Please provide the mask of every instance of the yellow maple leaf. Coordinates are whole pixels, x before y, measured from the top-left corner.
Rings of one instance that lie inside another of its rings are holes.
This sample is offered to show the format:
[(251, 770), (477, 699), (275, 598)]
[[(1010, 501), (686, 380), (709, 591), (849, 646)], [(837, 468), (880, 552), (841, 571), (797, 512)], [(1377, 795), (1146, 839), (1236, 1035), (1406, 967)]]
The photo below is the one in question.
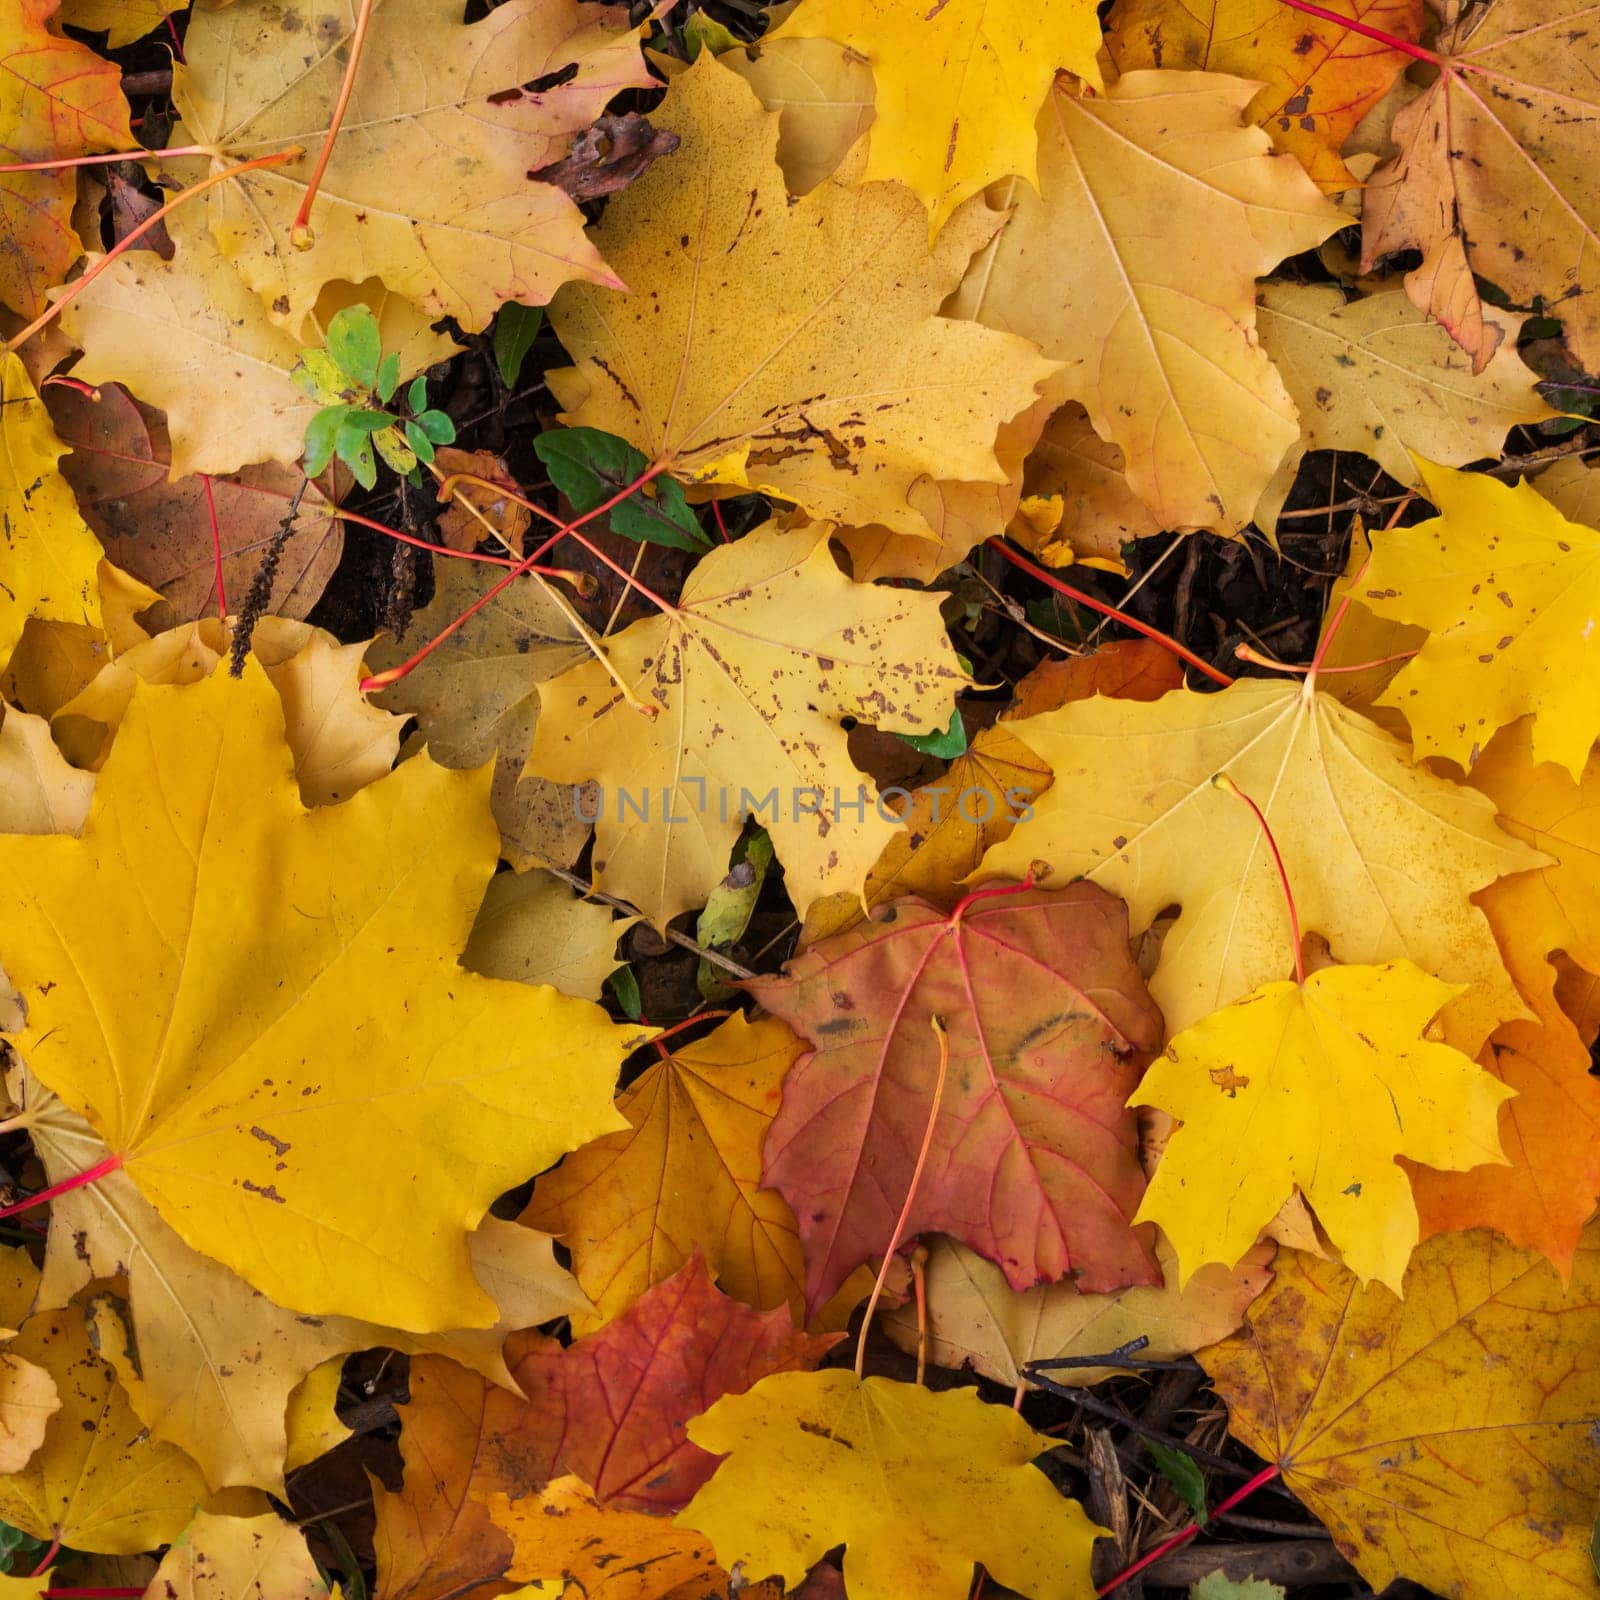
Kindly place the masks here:
[(1038, 194), (1015, 181), (995, 188), (990, 201), (1010, 211), (993, 243), (975, 259), (952, 305), (953, 312), (1023, 336), (1068, 366), (1059, 383), (1088, 410), (1097, 432), (1123, 450), (1128, 481), (1163, 529), (1209, 528), (1233, 534), (1250, 520), (1259, 494), (1299, 432), (1293, 403), (1254, 335), (1255, 281), (1285, 257), (1319, 244), (1345, 220), (1292, 159), (1272, 156), (1268, 136), (1240, 119), (1257, 85), (1217, 74), (1143, 71), (1127, 74), (1101, 97), (1081, 98), (1058, 84), (1040, 113)]
[(1455, 466), (1500, 454), (1508, 430), (1559, 415), (1534, 389), (1538, 377), (1518, 356), (1516, 333), (1524, 320), (1506, 312), (1485, 311), (1511, 335), (1480, 373), (1444, 329), (1417, 310), (1400, 288), (1381, 290), (1347, 302), (1337, 288), (1274, 282), (1262, 288), (1256, 315), (1260, 337), (1301, 415), (1302, 437), (1287, 454), (1255, 508), (1258, 527), (1273, 528), (1306, 450), (1335, 449), (1365, 452), (1402, 485), (1422, 487), (1414, 455)]
[(1236, 1264), (1295, 1191), (1303, 1195), (1347, 1266), (1364, 1282), (1377, 1278), (1398, 1293), (1420, 1229), (1409, 1178), (1395, 1160), (1400, 1154), (1434, 1168), (1462, 1170), (1490, 1161), (1505, 1163), (1497, 1130), (1498, 1106), (1513, 1093), (1456, 1049), (1420, 1037), (1440, 1008), (1460, 990), (1401, 960), (1382, 966), (1328, 966), (1303, 980), (1272, 983), (1186, 1029), (1151, 1066), (1129, 1104), (1156, 1106), (1183, 1122), (1166, 1144), (1135, 1220), (1156, 1222), (1174, 1244), (1183, 1283), (1204, 1263)]
[(1331, 192), (1350, 188), (1356, 182), (1338, 154), (1364, 114), (1409, 64), (1410, 56), (1342, 24), (1344, 16), (1408, 42), (1417, 39), (1423, 21), (1422, 0), (1328, 0), (1319, 17), (1271, 0), (1120, 0), (1109, 18), (1106, 45), (1120, 72), (1163, 66), (1230, 74), (1257, 82), (1258, 89), (1245, 114), (1272, 136), (1275, 146), (1297, 158), (1322, 188)]
[(1555, 859), (1541, 869), (1504, 880), (1489, 889), (1482, 903), (1492, 923), (1506, 936), (1517, 935), (1540, 959), (1559, 949), (1588, 970), (1600, 973), (1600, 823), (1600, 754), (1592, 754), (1576, 782), (1554, 763), (1537, 761), (1533, 755), (1531, 719), (1525, 718), (1495, 736), (1473, 768), (1468, 781), (1495, 802), (1502, 828)]
[(0, 822), (0, 832), (36, 834), (77, 833), (86, 817), (93, 788), (93, 776), (70, 767), (53, 741), (48, 721), (0, 704)]
[(88, 683), (110, 657), (150, 637), (136, 617), (161, 601), (161, 594), (127, 575), (107, 560), (99, 562), (97, 572), (102, 621), (100, 626), (30, 617), (0, 679), (0, 694), (29, 713), (48, 718)]
[(1559, 763), (1577, 780), (1600, 733), (1600, 532), (1569, 522), (1525, 480), (1512, 487), (1486, 475), (1458, 472), (1418, 459), (1427, 494), (1442, 514), (1433, 520), (1375, 534), (1372, 560), (1354, 593), (1377, 616), (1430, 629), (1418, 655), (1401, 669), (1381, 700), (1404, 713), (1419, 755), (1441, 755), (1468, 769), (1495, 731), (1525, 714), (1533, 714), (1532, 759)]
[(1250, 812), (1211, 783), (1222, 772), (1259, 803), (1279, 842), (1306, 929), (1322, 934), (1342, 963), (1377, 965), (1404, 958), (1447, 982), (1472, 986), (1445, 1011), (1447, 1038), (1471, 1054), (1500, 1020), (1528, 1014), (1507, 974), (1487, 921), (1469, 896), (1500, 876), (1548, 862), (1499, 828), (1488, 799), (1415, 765), (1407, 746), (1319, 689), (1313, 675), (1304, 683), (1244, 679), (1215, 695), (1178, 690), (1149, 705), (1096, 699), (1007, 725), (1051, 765), (1053, 785), (1033, 802), (1035, 816), (984, 857), (982, 876), (1019, 877), (1040, 861), (1048, 883), (1081, 874), (1127, 900), (1136, 937), (1174, 903), (1183, 909), (1163, 944), (1151, 988), (1171, 1030), (1179, 1031), (1284, 974), (1292, 949), (1287, 909), (1270, 853)]
[(791, 202), (775, 159), (777, 123), (743, 81), (708, 52), (674, 79), (653, 124), (680, 135), (679, 149), (611, 202), (595, 237), (633, 292), (625, 298), (581, 284), (566, 287), (551, 304), (551, 324), (578, 365), (547, 374), (567, 422), (620, 434), (677, 476), (759, 490), (849, 526), (879, 522), (906, 534), (931, 538), (933, 529), (906, 499), (918, 478), (1004, 484), (993, 446), (1000, 425), (1032, 405), (1054, 366), (1023, 340), (961, 325), (935, 314), (993, 224), (978, 206), (946, 229), (931, 252), (922, 233), (922, 210), (907, 191), (887, 183), (851, 188), (831, 179)]
[(1020, 495), (1023, 466), (1059, 401), (1052, 391), (1052, 381), (1046, 383), (1044, 395), (1029, 408), (1001, 425), (995, 439), (995, 456), (1007, 478), (1001, 484), (942, 481), (924, 474), (911, 485), (907, 504), (926, 524), (919, 534), (906, 534), (881, 525), (838, 529), (836, 538), (849, 556), (850, 570), (858, 582), (874, 582), (887, 578), (910, 578), (926, 586), (965, 559), (978, 543), (1002, 535), (1014, 517)]
[(0, 1473), (20, 1473), (43, 1443), (50, 1419), (61, 1409), (61, 1400), (54, 1378), (48, 1370), (9, 1351), (0, 1351)]
[(780, 114), (777, 156), (790, 194), (804, 195), (838, 168), (846, 154), (875, 119), (873, 70), (858, 54), (829, 39), (782, 37), (770, 32), (744, 48), (726, 52), (723, 62), (747, 81), (767, 108)]
[(253, 1517), (221, 1516), (203, 1512), (170, 1544), (151, 1581), (151, 1592), (172, 1597), (253, 1596), (263, 1600), (325, 1600), (330, 1593), (306, 1544), (305, 1535), (293, 1524), (270, 1512)]
[(687, 1426), (692, 1442), (727, 1459), (676, 1520), (709, 1536), (722, 1566), (740, 1564), (753, 1576), (775, 1574), (793, 1588), (830, 1547), (844, 1544), (844, 1580), (852, 1600), (965, 1600), (977, 1561), (998, 1582), (1036, 1600), (1089, 1600), (1094, 1592), (1088, 1561), (1098, 1530), (1075, 1501), (1064, 1499), (1034, 1461), (1058, 1442), (1035, 1431), (1007, 1407), (985, 1403), (972, 1388), (933, 1393), (920, 1386), (833, 1370), (767, 1376), (743, 1394), (724, 1397)]
[[(368, 703), (358, 691), (367, 646), (341, 643), (324, 630), (276, 617), (262, 617), (252, 632), (252, 650), (282, 701), (288, 745), (301, 798), (307, 806), (334, 804), (387, 773), (395, 761), (403, 719)], [(230, 632), (218, 618), (210, 617), (157, 635), (120, 653), (55, 714), (64, 748), (81, 766), (97, 767), (107, 753), (139, 681), (165, 685), (194, 684), (211, 675), (231, 650)], [(69, 718), (87, 725), (75, 728)]]
[[(453, 0), (380, 0), (372, 9), (360, 73), (311, 212), (312, 249), (292, 248), (292, 224), (329, 127), (357, 17), (352, 9), (333, 14), (316, 0), (288, 0), (278, 7), (204, 11), (192, 20), (171, 90), (189, 141), (210, 147), (219, 163), (299, 144), (306, 153), (291, 164), (257, 170), (209, 191), (199, 203), (219, 247), (281, 325), (298, 337), (325, 284), (378, 278), (436, 320), (449, 314), (470, 332), (483, 329), (503, 301), (544, 304), (558, 284), (576, 277), (617, 284), (584, 233), (582, 215), (563, 190), (528, 175), (565, 155), (571, 133), (588, 126), (618, 91), (651, 85), (633, 30), (617, 29), (571, 0), (514, 0), (478, 23), (466, 24)], [(559, 87), (531, 93), (520, 86), (575, 66), (575, 75)], [(448, 175), (439, 172), (440, 151), (449, 151)]]
[(1069, 71), (1099, 89), (1100, 28), (1093, 0), (949, 0), (932, 8), (922, 0), (804, 0), (770, 36), (774, 40), (826, 37), (848, 47), (872, 65), (876, 94), (866, 179), (904, 182), (928, 208), (931, 239), (961, 203), (996, 181), (1013, 174), (1037, 183), (1035, 121), (1058, 69)]
[(933, 783), (917, 787), (899, 807), (904, 826), (890, 837), (861, 890), (832, 895), (812, 903), (806, 918), (802, 941), (806, 946), (857, 925), (876, 906), (904, 895), (916, 894), (948, 910), (962, 895), (961, 881), (978, 867), (987, 849), (1007, 835), (1036, 792), (1049, 785), (1049, 771), (1028, 746), (999, 724), (979, 731), (968, 746)]
[(21, 359), (15, 353), (0, 354), (0, 528), (4, 528), (4, 582), (0, 586), (0, 665), (9, 659), (30, 616), (98, 628), (101, 622), (97, 567), (103, 555), (102, 546), (83, 521), (74, 498), (57, 465), (65, 451)]
[[(930, 734), (947, 728), (955, 694), (967, 683), (941, 622), (937, 596), (853, 583), (835, 566), (825, 524), (787, 533), (770, 524), (700, 559), (675, 605), (604, 642), (611, 669), (592, 659), (539, 686), (542, 708), (527, 771), (562, 783), (601, 782), (594, 860), (595, 882), (636, 905), (659, 926), (704, 899), (724, 876), (747, 810), (767, 826), (798, 910), (823, 894), (858, 889), (897, 824), (851, 761), (841, 718), (848, 716), (896, 731)], [(626, 700), (611, 673), (631, 690)]]
[(1163, 527), (1128, 482), (1123, 451), (1118, 445), (1100, 437), (1083, 405), (1071, 401), (1052, 418), (1029, 457), (1023, 487), (1027, 493), (1059, 508), (1059, 520), (1046, 537), (1014, 524), (1010, 535), (1050, 567), (1076, 561), (1126, 576), (1122, 548), (1134, 540), (1159, 534)]
[[(10, 1035), (38, 1077), (92, 1123), (139, 1191), (190, 1246), (226, 1264), (282, 1306), (314, 1314), (339, 1312), (417, 1331), (493, 1325), (498, 1310), (472, 1274), (466, 1238), (499, 1193), (616, 1122), (608, 1100), (619, 1061), (634, 1039), (587, 1003), (466, 973), (455, 964), (499, 848), (486, 800), (488, 774), (453, 774), (420, 756), (340, 805), (307, 811), (296, 794), (279, 698), (256, 664), (239, 681), (221, 673), (189, 688), (137, 688), (97, 787), (83, 837), (0, 837), (1, 959), (28, 1006), (27, 1027)], [(359, 1183), (349, 1182), (349, 1162), (363, 1135), (374, 1140)]]
[(572, 1253), (578, 1281), (595, 1304), (598, 1317), (574, 1319), (580, 1334), (627, 1309), (652, 1284), (670, 1276), (699, 1249), (722, 1291), (762, 1311), (787, 1303), (798, 1314), (803, 1310), (805, 1273), (794, 1215), (780, 1193), (761, 1187), (762, 1145), (777, 1109), (784, 1075), (805, 1047), (782, 1022), (768, 1017), (752, 1024), (737, 1012), (705, 1038), (680, 1046), (633, 1082), (616, 1103), (631, 1128), (587, 1145), (537, 1182), (523, 1221), (561, 1237)]
[(313, 1369), (291, 1392), (285, 1416), (286, 1448), (283, 1465), (286, 1478), (349, 1440), (355, 1433), (338, 1416), (337, 1409), (342, 1387), (345, 1358), (342, 1354), (333, 1357)]
[(1051, 778), (1047, 765), (1007, 727), (1009, 722), (1097, 694), (1151, 700), (1182, 683), (1182, 666), (1171, 654), (1148, 640), (1118, 641), (1080, 657), (1044, 662), (1017, 683), (1013, 703), (996, 724), (980, 730), (938, 778), (913, 790), (900, 803), (904, 824), (889, 840), (861, 892), (835, 895), (812, 903), (800, 940), (803, 947), (856, 925), (874, 907), (901, 896), (916, 895), (948, 912), (964, 896), (966, 879), (978, 868), (987, 850), (1007, 836)]
[(73, 1305), (39, 1312), (27, 1320), (6, 1351), (39, 1366), (52, 1376), (61, 1404), (48, 1423), (43, 1444), (22, 1469), (0, 1476), (0, 1518), (45, 1542), (58, 1538), (73, 1549), (130, 1555), (174, 1539), (209, 1494), (200, 1470), (178, 1449), (145, 1434), (111, 1368), (91, 1347), (81, 1307)]
[[(306, 1374), (348, 1353), (382, 1345), (408, 1353), (436, 1352), (508, 1389), (515, 1387), (500, 1348), (510, 1331), (589, 1309), (573, 1278), (555, 1263), (549, 1237), (492, 1216), (484, 1219), (468, 1240), (474, 1273), (501, 1311), (494, 1327), (417, 1336), (348, 1317), (302, 1317), (273, 1303), (224, 1266), (188, 1247), (119, 1171), (56, 1197), (36, 1303), (44, 1309), (64, 1304), (95, 1277), (127, 1279), (129, 1346), (140, 1353), (137, 1367), (102, 1341), (101, 1350), (116, 1367), (133, 1409), (155, 1437), (176, 1444), (196, 1462), (214, 1487), (250, 1483), (281, 1495), (292, 1442), (295, 1390)], [(13, 1125), (26, 1128), (51, 1183), (94, 1167), (109, 1152), (85, 1121), (24, 1072), (19, 1097), (25, 1104)]]
[(1284, 1484), (1319, 1518), (1374, 1591), (1402, 1576), (1439, 1593), (1474, 1600), (1519, 1596), (1572, 1600), (1594, 1595), (1596, 1581), (1589, 1552), (1600, 1480), (1591, 1433), (1600, 1402), (1600, 1235), (1591, 1223), (1567, 1288), (1550, 1264), (1483, 1231), (1440, 1236), (1421, 1245), (1407, 1274), (1403, 1301), (1376, 1285), (1363, 1289), (1344, 1267), (1296, 1251), (1280, 1254), (1272, 1286), (1248, 1310), (1243, 1331), (1200, 1354), (1202, 1363), (1229, 1409), (1229, 1432), (1264, 1459), (1282, 1464)]

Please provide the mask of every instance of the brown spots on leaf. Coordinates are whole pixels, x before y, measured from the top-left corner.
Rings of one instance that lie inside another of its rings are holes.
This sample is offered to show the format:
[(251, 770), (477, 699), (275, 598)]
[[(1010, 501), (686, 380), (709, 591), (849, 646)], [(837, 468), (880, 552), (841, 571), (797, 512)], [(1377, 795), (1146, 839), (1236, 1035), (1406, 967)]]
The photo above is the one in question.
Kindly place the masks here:
[(1218, 1089), (1230, 1099), (1236, 1098), (1239, 1090), (1248, 1087), (1250, 1080), (1249, 1076), (1236, 1073), (1232, 1066), (1210, 1070), (1209, 1076)]
[(800, 1431), (833, 1442), (853, 1451), (855, 1447), (849, 1440), (820, 1424), (801, 1418), (797, 1420)]
[(276, 1155), (281, 1158), (291, 1149), (291, 1145), (287, 1142), (278, 1139), (259, 1126), (252, 1126), (249, 1131), (253, 1137), (271, 1145)]

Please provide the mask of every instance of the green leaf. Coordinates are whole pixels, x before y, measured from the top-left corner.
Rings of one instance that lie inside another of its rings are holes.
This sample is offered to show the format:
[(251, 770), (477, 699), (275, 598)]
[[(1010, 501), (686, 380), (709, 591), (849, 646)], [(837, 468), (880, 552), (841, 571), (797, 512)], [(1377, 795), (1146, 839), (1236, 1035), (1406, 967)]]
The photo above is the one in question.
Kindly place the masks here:
[(425, 376), (420, 376), (412, 381), (407, 392), (407, 406), (414, 413), (419, 413), (427, 409), (427, 385)]
[(349, 397), (350, 387), (349, 380), (325, 350), (305, 349), (300, 352), (300, 361), (290, 374), (291, 378), (301, 390), (323, 406), (342, 403)]
[(632, 1021), (639, 1021), (642, 1016), (642, 1003), (637, 980), (630, 967), (624, 966), (611, 974), (606, 983), (624, 1014)]
[(1026, 604), (1027, 618), (1034, 626), (1056, 638), (1072, 644), (1084, 644), (1097, 620), (1094, 616), (1063, 597), (1053, 593), (1043, 599), (1029, 600)]
[(350, 469), (360, 484), (369, 489), (376, 485), (376, 464), (371, 438), (373, 430), (370, 425), (374, 413), (349, 411), (341, 421), (337, 436), (337, 453)]
[(379, 399), (386, 403), (390, 400), (398, 384), (400, 372), (400, 357), (397, 351), (385, 356), (380, 366), (376, 388)]
[(508, 388), (515, 387), (527, 354), (541, 330), (544, 316), (543, 308), (529, 307), (513, 301), (503, 305), (496, 316), (493, 334), (493, 352), (500, 375)]
[(447, 414), (437, 409), (429, 409), (421, 412), (416, 419), (417, 424), (430, 441), (438, 445), (447, 445), (453, 443), (456, 437), (456, 430), (453, 422)]
[(963, 719), (959, 708), (953, 712), (949, 726), (939, 733), (922, 735), (899, 734), (900, 738), (907, 744), (921, 753), (944, 759), (953, 759), (966, 752), (968, 743)]
[(592, 428), (550, 429), (534, 440), (534, 451), (549, 472), (552, 482), (579, 513), (595, 509), (616, 491), (642, 474), (648, 464), (642, 453), (617, 436)]
[(326, 340), (328, 354), (359, 388), (369, 390), (376, 388), (381, 351), (381, 338), (377, 322), (367, 305), (356, 305), (340, 311), (329, 321)]
[(682, 487), (674, 480), (662, 476), (614, 509), (610, 516), (612, 531), (638, 541), (654, 543), (698, 554), (704, 552), (710, 545), (685, 497)]
[(1284, 1589), (1276, 1584), (1257, 1579), (1229, 1580), (1220, 1568), (1190, 1587), (1190, 1600), (1286, 1600)]
[[(405, 436), (417, 460), (430, 464), (435, 458), (434, 444), (422, 427), (415, 421), (409, 420), (404, 423)], [(416, 464), (413, 460), (408, 466)]]
[(317, 412), (307, 424), (302, 467), (307, 477), (316, 477), (326, 469), (337, 449), (339, 433), (350, 409), (346, 406), (336, 405)]
[[(373, 435), (373, 442), (383, 460), (399, 475), (406, 476), (416, 468), (418, 456), (397, 429), (392, 429)], [(432, 445), (428, 445), (429, 454), (425, 459), (431, 460)], [(408, 436), (411, 424), (407, 423), (406, 427)]]
[(1199, 1527), (1204, 1528), (1208, 1521), (1205, 1481), (1200, 1469), (1192, 1457), (1181, 1451), (1147, 1440), (1145, 1445), (1163, 1476), (1183, 1501), (1192, 1509)]
[(723, 25), (703, 13), (696, 12), (684, 25), (684, 36), (690, 62), (696, 61), (702, 50), (708, 50), (714, 55), (719, 55), (739, 45), (740, 41)]
[(47, 1547), (44, 1542), (9, 1524), (0, 1521), (0, 1565), (6, 1572), (29, 1573), (37, 1564)]
[[(731, 946), (744, 936), (775, 854), (767, 831), (760, 828), (736, 849), (736, 864), (720, 885), (711, 892), (698, 919), (695, 938), (701, 945), (713, 948)], [(724, 971), (702, 958), (698, 966), (697, 985), (703, 999), (709, 1002), (720, 1001), (733, 992)]]
[(391, 414), (366, 408), (346, 407), (346, 422), (351, 431), (370, 435), (379, 433), (395, 425), (398, 419)]
[[(591, 428), (549, 430), (534, 441), (535, 451), (549, 472), (553, 483), (579, 513), (592, 511), (640, 477), (649, 466), (643, 454), (619, 437)], [(669, 478), (657, 478), (614, 508), (609, 515), (612, 530), (622, 536), (699, 554), (710, 546), (685, 498), (681, 485)]]

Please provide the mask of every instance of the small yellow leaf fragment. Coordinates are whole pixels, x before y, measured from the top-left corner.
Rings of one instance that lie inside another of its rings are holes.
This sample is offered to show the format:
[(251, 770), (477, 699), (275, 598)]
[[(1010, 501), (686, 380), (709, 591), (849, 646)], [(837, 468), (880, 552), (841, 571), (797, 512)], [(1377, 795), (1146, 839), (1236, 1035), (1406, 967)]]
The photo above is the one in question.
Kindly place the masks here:
[(930, 236), (936, 234), (963, 201), (1013, 173), (1035, 184), (1037, 172), (1035, 120), (1058, 69), (1071, 72), (1098, 90), (1101, 35), (1094, 0), (946, 0), (931, 7), (926, 0), (804, 0), (770, 36), (774, 40), (828, 38), (848, 47), (872, 64), (876, 88), (876, 121), (872, 129), (866, 178), (905, 183), (930, 210)]
[(0, 527), (4, 527), (4, 582), (0, 586), (0, 667), (9, 659), (30, 616), (96, 628), (102, 625), (97, 575), (103, 547), (83, 521), (74, 497), (56, 465), (65, 451), (19, 355), (0, 354)]

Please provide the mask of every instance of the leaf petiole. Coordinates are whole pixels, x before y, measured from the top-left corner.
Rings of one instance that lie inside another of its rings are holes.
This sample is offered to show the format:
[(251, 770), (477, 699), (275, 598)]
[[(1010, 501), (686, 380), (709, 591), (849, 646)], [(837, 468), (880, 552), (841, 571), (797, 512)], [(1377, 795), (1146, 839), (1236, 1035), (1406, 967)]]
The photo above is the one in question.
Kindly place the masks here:
[(162, 223), (169, 214), (186, 201), (227, 180), (251, 171), (282, 164), (299, 158), (305, 152), (298, 145), (253, 159), (210, 175), (176, 194), (123, 236), (112, 248), (77, 279), (35, 319), (0, 347), (5, 353), (13, 352), (50, 323), (93, 281), (143, 236)]
[(1333, 23), (1357, 34), (1383, 44), (1414, 59), (1438, 66), (1444, 65), (1444, 58), (1420, 45), (1403, 39), (1367, 24), (1312, 3), (1308, 0), (1278, 0), (1288, 8)]
[(0, 1209), (1, 1219), (36, 1207), (77, 1189), (89, 1186), (104, 1177), (121, 1169), (124, 1161), (120, 1154), (110, 1154), (94, 1166), (35, 1193), (23, 1200)]
[(1302, 936), (1298, 912), (1284, 861), (1274, 834), (1263, 812), (1255, 800), (1248, 795), (1225, 773), (1218, 773), (1211, 780), (1213, 786), (1241, 800), (1252, 812), (1269, 846), (1279, 877), (1289, 916), (1294, 955), (1296, 982), (1303, 987), (1306, 979), (1302, 949)]

